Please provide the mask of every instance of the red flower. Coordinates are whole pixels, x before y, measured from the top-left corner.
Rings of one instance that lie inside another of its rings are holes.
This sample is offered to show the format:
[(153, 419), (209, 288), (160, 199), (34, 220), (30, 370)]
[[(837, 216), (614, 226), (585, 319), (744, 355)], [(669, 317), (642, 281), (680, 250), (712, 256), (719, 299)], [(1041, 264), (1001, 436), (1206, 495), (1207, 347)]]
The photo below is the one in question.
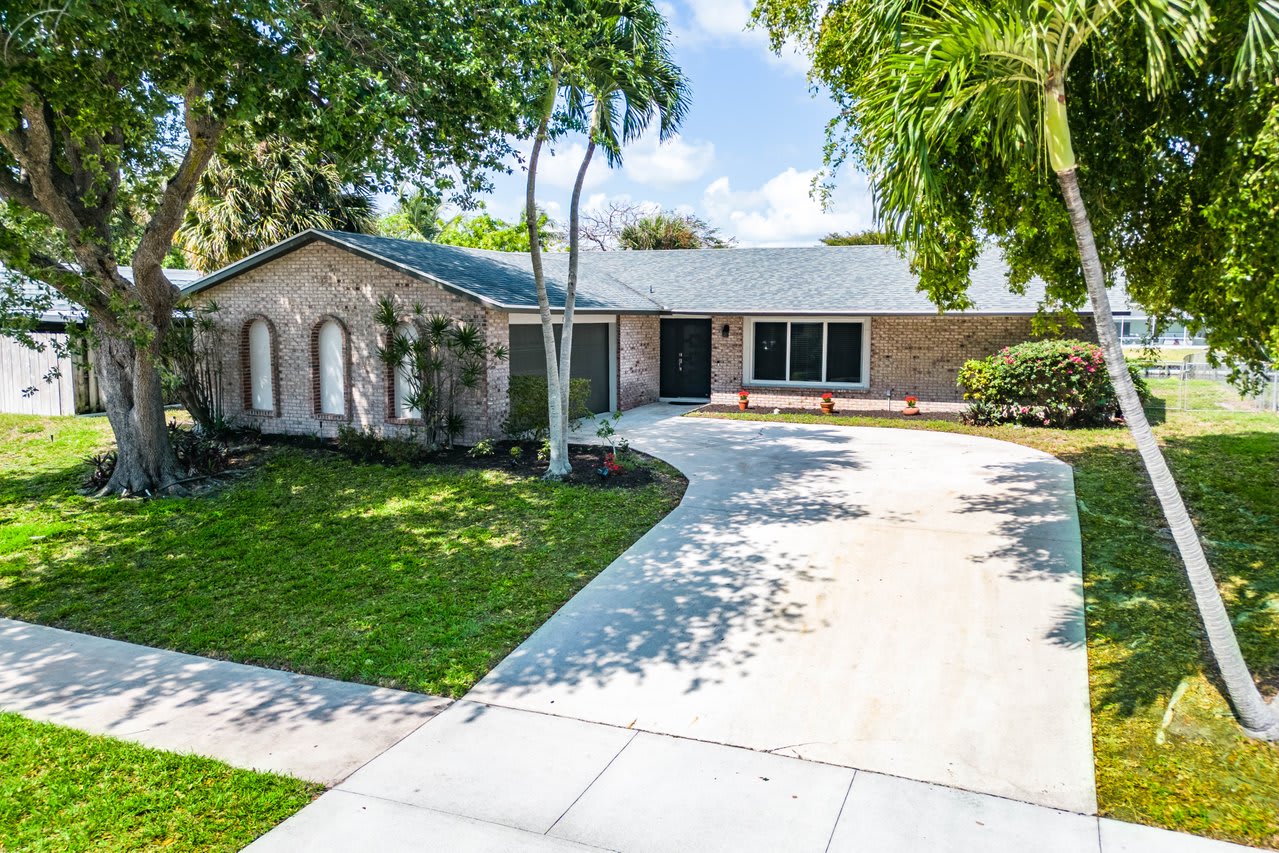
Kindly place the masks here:
[(821, 398), (823, 402), (829, 402), (833, 400), (833, 393), (828, 391), (821, 394)]

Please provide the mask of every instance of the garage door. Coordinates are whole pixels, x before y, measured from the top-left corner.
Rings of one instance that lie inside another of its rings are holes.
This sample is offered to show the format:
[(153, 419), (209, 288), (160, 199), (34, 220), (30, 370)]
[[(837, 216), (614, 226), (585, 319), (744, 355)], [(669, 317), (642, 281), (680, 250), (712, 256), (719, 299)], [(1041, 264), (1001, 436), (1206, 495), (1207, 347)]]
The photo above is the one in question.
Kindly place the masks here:
[[(591, 385), (588, 405), (592, 413), (604, 413), (610, 411), (609, 396), (610, 377), (609, 364), (609, 344), (608, 323), (575, 323), (574, 327), (571, 377), (590, 379)], [(510, 370), (512, 375), (546, 375), (541, 325), (510, 325)], [(561, 337), (561, 327), (557, 324), (555, 328), (557, 347)]]

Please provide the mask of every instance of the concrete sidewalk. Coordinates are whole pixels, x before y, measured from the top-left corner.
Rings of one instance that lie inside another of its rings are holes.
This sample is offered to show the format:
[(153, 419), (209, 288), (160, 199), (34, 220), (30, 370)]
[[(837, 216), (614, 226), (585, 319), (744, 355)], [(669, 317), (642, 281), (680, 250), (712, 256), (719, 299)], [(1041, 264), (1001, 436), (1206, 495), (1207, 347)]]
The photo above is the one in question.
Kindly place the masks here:
[(276, 772), (332, 786), (447, 707), (450, 700), (214, 660), (8, 620), (0, 618), (0, 709), (166, 750), (210, 756), (240, 767)]
[(731, 747), (464, 701), (457, 703), (248, 848), (253, 853), (366, 850), (393, 853), (428, 850), (465, 851), (579, 851), (773, 853), (1085, 853), (1209, 853), (1247, 848), (895, 777)]

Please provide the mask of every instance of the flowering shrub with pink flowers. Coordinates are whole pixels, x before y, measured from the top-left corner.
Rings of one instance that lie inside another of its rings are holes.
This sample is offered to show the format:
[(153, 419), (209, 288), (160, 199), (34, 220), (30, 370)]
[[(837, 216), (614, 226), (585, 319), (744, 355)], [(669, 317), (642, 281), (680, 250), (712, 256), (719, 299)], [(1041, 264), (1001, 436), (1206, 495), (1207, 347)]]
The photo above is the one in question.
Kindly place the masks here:
[[(1096, 426), (1111, 423), (1119, 411), (1112, 384), (1107, 373), (1101, 349), (1095, 344), (1074, 340), (1050, 340), (1025, 343), (1006, 348), (985, 359), (968, 361), (959, 371), (958, 382), (970, 403), (964, 419), (973, 424), (1018, 423), (1031, 426), (1066, 427)], [(1147, 386), (1135, 368), (1129, 367), (1143, 402), (1148, 398)]]

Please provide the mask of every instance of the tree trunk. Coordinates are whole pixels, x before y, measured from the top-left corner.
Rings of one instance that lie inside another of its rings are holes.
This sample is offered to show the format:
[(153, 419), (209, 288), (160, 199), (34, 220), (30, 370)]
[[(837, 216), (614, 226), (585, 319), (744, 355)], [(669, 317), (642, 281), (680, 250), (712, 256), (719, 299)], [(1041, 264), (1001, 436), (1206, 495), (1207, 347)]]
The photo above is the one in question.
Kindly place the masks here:
[(592, 110), (588, 133), (588, 144), (576, 177), (570, 204), (569, 239), (569, 256), (561, 339), (559, 375), (561, 379), (560, 404), (563, 413), (561, 434), (558, 438), (552, 436), (553, 444), (558, 442), (564, 458), (568, 459), (568, 433), (571, 420), (571, 360), (573, 323), (580, 251), (580, 200), (585, 178), (597, 145), (596, 139), (599, 117), (599, 109), (597, 104)]
[(1256, 738), (1279, 741), (1279, 711), (1261, 696), (1239, 647), (1233, 627), (1199, 539), (1177, 487), (1147, 419), (1124, 357), (1105, 288), (1103, 270), (1084, 203), (1079, 191), (1076, 168), (1056, 172), (1075, 233), (1098, 334), (1107, 367), (1126, 422), (1130, 430), (1181, 557), (1213, 655), (1232, 704), (1245, 732)]
[(561, 479), (572, 472), (566, 451), (566, 443), (562, 445), (555, 438), (565, 435), (565, 411), (561, 406), (562, 396), (552, 313), (546, 288), (542, 261), (536, 202), (536, 178), (541, 149), (544, 144), (558, 91), (558, 76), (553, 75), (549, 82), (543, 105), (542, 115), (535, 136), (529, 160), (526, 187), (526, 224), (530, 239), (530, 252), (542, 329), (548, 388), (548, 422), (550, 441), (550, 457), (547, 471), (544, 476), (548, 479)]
[(157, 495), (173, 486), (181, 477), (168, 436), (160, 376), (151, 359), (130, 340), (100, 334), (91, 351), (93, 367), (97, 373), (105, 407), (117, 444), (117, 460), (114, 472), (101, 494), (140, 495)]

